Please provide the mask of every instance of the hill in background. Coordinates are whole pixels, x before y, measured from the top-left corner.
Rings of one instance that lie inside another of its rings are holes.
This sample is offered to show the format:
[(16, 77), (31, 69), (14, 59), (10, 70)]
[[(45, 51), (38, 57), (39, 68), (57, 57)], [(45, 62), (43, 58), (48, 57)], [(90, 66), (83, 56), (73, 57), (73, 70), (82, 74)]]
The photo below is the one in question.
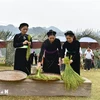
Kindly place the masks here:
[[(53, 30), (57, 32), (57, 35), (63, 35), (63, 32), (59, 29), (57, 27), (51, 26), (47, 28), (45, 27), (35, 27), (29, 28), (28, 33), (32, 35), (32, 34), (34, 35), (37, 34), (35, 35), (40, 34), (41, 34), (45, 33), (50, 30), (52, 29)], [(2, 25), (0, 25), (0, 31), (4, 30), (5, 31), (10, 31), (14, 34), (16, 34), (20, 32), (17, 26), (16, 28), (14, 25), (10, 24), (6, 26)]]

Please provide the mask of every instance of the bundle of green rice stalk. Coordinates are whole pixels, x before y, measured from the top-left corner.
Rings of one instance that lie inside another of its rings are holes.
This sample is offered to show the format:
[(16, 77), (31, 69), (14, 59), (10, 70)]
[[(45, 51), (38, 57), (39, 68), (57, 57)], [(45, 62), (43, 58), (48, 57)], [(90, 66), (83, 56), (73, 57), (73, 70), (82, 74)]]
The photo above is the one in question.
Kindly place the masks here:
[[(83, 78), (76, 73), (72, 68), (70, 64), (70, 59), (67, 57), (65, 57), (64, 60), (64, 62), (66, 66), (64, 71), (62, 75), (62, 78), (65, 84), (66, 89), (71, 90), (69, 89), (74, 89), (78, 88), (78, 86), (82, 84), (84, 82)], [(77, 67), (77, 66), (76, 65), (76, 67)]]
[[(29, 60), (30, 52), (30, 46), (28, 45), (26, 56), (27, 62)], [(31, 37), (32, 36), (28, 35), (28, 41), (31, 42)]]
[(49, 74), (42, 73), (42, 69), (40, 67), (37, 71), (36, 75), (32, 75), (28, 76), (28, 78), (38, 80), (44, 80), (45, 81), (54, 80), (57, 79), (55, 80), (60, 80), (62, 78), (58, 75), (57, 77), (57, 75)]
[(36, 79), (39, 80), (37, 79), (42, 80), (48, 80), (48, 77), (44, 76), (46, 75), (41, 74), (42, 70), (40, 69), (38, 69), (36, 75), (32, 75), (28, 76), (28, 78), (32, 79)]

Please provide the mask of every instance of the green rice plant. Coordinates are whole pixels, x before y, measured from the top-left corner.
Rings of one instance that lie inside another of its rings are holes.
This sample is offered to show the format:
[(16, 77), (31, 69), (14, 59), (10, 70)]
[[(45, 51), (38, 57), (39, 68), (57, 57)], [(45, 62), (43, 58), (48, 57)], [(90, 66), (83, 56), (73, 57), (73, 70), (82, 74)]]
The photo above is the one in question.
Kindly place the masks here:
[[(72, 68), (70, 64), (70, 60), (72, 60), (67, 57), (65, 57), (64, 60), (64, 62), (66, 66), (64, 71), (62, 75), (62, 80), (63, 80), (65, 84), (65, 88), (69, 90), (72, 89), (77, 89), (79, 85), (81, 85), (84, 81), (82, 77), (75, 72)], [(76, 65), (76, 67), (77, 67), (77, 66)]]

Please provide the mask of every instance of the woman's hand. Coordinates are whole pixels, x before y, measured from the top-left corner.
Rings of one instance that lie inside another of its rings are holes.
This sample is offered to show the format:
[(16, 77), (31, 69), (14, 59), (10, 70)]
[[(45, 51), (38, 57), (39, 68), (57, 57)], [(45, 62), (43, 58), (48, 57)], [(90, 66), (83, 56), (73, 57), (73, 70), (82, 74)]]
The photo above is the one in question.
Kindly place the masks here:
[(28, 44), (28, 41), (26, 39), (23, 43), (23, 45)]
[(31, 44), (31, 42), (28, 42), (29, 47)]
[[(62, 64), (64, 64), (64, 58), (62, 58)], [(70, 64), (73, 63), (73, 60), (70, 60)]]
[(64, 58), (62, 58), (62, 64), (64, 64)]
[(40, 69), (41, 67), (41, 62), (38, 62), (37, 69)]
[(70, 60), (70, 64), (73, 63), (73, 60)]
[(62, 62), (61, 58), (59, 58), (59, 64), (57, 65), (61, 66)]

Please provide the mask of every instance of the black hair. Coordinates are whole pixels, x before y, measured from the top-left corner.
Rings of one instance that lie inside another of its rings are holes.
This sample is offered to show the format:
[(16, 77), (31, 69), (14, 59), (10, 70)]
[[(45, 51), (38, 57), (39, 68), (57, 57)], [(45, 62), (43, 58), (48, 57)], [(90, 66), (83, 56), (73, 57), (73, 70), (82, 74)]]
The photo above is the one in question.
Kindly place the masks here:
[(71, 31), (67, 31), (67, 32), (63, 34), (66, 36), (74, 37), (74, 40), (76, 40), (76, 38), (75, 34)]
[(52, 30), (48, 30), (50, 31), (48, 32), (47, 33), (48, 38), (49, 36), (54, 35), (55, 37), (56, 33), (56, 32)]
[(29, 27), (30, 26), (26, 23), (21, 23), (19, 27), (19, 29), (20, 31), (22, 27), (23, 28), (25, 26)]

